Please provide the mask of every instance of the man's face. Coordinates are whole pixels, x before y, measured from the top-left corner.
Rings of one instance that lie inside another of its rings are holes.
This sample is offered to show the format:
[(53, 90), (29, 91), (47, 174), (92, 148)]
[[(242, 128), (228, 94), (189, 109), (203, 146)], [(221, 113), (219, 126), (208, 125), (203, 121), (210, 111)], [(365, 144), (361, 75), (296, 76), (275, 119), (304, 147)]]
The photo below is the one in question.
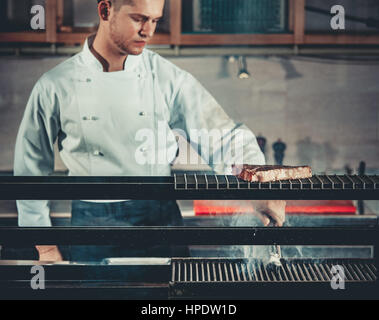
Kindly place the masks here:
[(123, 5), (118, 12), (111, 8), (109, 19), (109, 35), (111, 40), (120, 54), (125, 55), (140, 55), (146, 45), (153, 36), (158, 22), (163, 15), (164, 1), (166, 0), (134, 0), (134, 5)]

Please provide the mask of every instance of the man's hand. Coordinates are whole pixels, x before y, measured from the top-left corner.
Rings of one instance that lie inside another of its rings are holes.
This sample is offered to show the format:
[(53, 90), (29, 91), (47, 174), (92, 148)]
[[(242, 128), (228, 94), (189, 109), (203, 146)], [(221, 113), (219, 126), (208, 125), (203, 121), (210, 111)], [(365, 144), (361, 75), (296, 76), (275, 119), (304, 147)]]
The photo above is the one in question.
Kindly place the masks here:
[(36, 248), (39, 253), (39, 261), (52, 262), (64, 261), (63, 260), (62, 256), (57, 246), (36, 246)]
[(262, 221), (265, 226), (268, 226), (270, 222), (270, 217), (276, 222), (276, 226), (282, 227), (285, 220), (285, 213), (286, 201), (280, 200), (261, 200), (259, 201), (254, 201), (253, 203), (255, 208), (255, 212)]

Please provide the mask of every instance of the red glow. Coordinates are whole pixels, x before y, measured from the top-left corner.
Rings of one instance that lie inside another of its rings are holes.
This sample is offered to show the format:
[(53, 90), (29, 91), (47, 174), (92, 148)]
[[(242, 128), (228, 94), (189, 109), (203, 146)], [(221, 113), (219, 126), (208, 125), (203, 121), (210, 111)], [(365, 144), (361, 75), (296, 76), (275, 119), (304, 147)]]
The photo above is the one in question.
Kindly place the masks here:
[[(336, 215), (340, 214), (347, 215), (356, 215), (356, 207), (354, 206), (352, 201), (337, 200), (333, 201), (287, 201), (286, 213), (292, 215), (296, 214), (323, 215), (333, 214)], [(231, 205), (219, 205), (218, 201), (196, 200), (194, 202), (194, 210), (195, 216), (213, 216), (232, 215), (237, 213), (250, 214), (254, 212), (254, 209), (249, 201), (225, 201), (223, 202)]]

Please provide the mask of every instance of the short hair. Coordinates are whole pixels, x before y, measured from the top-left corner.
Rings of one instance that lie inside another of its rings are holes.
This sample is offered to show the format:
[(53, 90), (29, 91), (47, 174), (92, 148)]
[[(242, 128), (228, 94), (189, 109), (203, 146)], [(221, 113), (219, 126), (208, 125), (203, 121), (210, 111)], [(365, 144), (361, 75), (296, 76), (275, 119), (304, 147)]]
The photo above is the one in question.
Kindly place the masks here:
[[(134, 0), (109, 0), (114, 6), (115, 10), (118, 11), (119, 11), (122, 6), (125, 5), (134, 5)], [(98, 4), (99, 3), (103, 0), (97, 0)]]

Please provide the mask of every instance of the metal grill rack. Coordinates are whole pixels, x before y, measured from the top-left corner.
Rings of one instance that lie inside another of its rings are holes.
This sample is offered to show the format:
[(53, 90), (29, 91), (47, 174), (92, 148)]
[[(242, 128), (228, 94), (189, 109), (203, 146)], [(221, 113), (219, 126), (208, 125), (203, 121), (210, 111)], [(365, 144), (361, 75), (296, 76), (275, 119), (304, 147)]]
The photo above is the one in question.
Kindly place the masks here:
[(331, 200), (374, 200), (379, 199), (379, 176), (337, 175), (316, 175), (311, 178), (259, 183), (243, 181), (231, 175), (176, 174), (172, 177), (0, 177), (0, 200), (40, 199), (53, 200), (100, 199), (173, 199), (177, 200), (192, 199), (237, 199), (241, 200), (248, 199), (255, 199), (310, 200), (314, 199)]
[(242, 189), (265, 190), (323, 190), (335, 190), (339, 189), (346, 190), (374, 190), (379, 188), (379, 176), (340, 175), (326, 175), (314, 176), (311, 178), (288, 180), (283, 181), (267, 182), (262, 183), (258, 182), (249, 182), (241, 180), (234, 176), (222, 175), (186, 175), (176, 175), (175, 173), (174, 178), (175, 189), (183, 189), (188, 190), (193, 189), (197, 190), (202, 189)]
[(219, 282), (295, 282), (330, 282), (334, 275), (332, 271), (333, 266), (340, 265), (345, 271), (346, 282), (352, 282), (356, 281), (365, 282), (372, 282), (377, 280), (377, 270), (372, 261), (368, 260), (355, 261), (351, 260), (326, 260), (318, 262), (307, 260), (282, 260), (282, 266), (279, 268), (271, 268), (265, 264), (261, 260), (253, 259), (249, 260), (205, 259), (195, 259), (187, 260), (184, 259), (180, 260), (174, 260), (172, 264), (172, 283), (187, 283), (206, 282), (210, 283)]
[(224, 196), (229, 197), (233, 196), (246, 198), (255, 197), (262, 199), (272, 198), (279, 199), (297, 199), (301, 198), (306, 199), (352, 199), (364, 197), (367, 200), (378, 199), (379, 195), (379, 176), (337, 175), (316, 175), (311, 178), (269, 182), (247, 182), (230, 175), (185, 175), (174, 175), (174, 183), (176, 191), (198, 191), (207, 192), (209, 196), (217, 192), (223, 192), (228, 191), (229, 195)]
[[(304, 299), (309, 298), (372, 298), (377, 296), (377, 268), (371, 260), (326, 260), (322, 261), (302, 260), (282, 260), (282, 267), (269, 267), (259, 260), (211, 259), (179, 259), (173, 261), (172, 276), (170, 283), (170, 296), (179, 299), (197, 298), (240, 299), (268, 299), (279, 298), (283, 299), (296, 298)], [(338, 274), (343, 278), (345, 290), (333, 290), (331, 284), (334, 280), (337, 273), (333, 273), (333, 268), (338, 266), (343, 270), (343, 274)]]

